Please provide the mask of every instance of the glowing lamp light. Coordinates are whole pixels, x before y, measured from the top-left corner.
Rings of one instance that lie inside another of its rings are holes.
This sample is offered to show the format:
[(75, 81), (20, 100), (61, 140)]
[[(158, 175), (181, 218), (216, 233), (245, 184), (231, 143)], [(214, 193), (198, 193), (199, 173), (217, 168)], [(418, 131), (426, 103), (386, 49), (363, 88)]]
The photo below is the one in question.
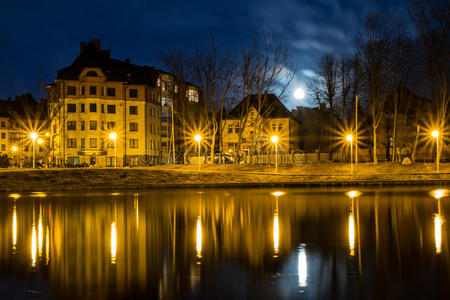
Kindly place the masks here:
[(42, 144), (43, 143), (43, 139), (41, 138), (40, 138), (37, 140), (38, 144)]
[(432, 131), (431, 135), (436, 138), (440, 137), (439, 136), (439, 131), (435, 130), (433, 131)]
[(347, 141), (351, 142), (353, 140), (353, 136), (351, 135), (347, 135), (346, 138)]
[(271, 195), (276, 196), (276, 197), (284, 195), (285, 193), (280, 191), (276, 191), (272, 193), (271, 194)]
[(353, 198), (360, 196), (362, 194), (358, 191), (354, 190), (350, 191), (347, 193), (347, 195), (348, 197)]
[(13, 152), (16, 152), (18, 150), (17, 146), (13, 146), (12, 149)]
[(36, 132), (32, 132), (31, 134), (30, 132), (30, 138), (33, 140), (37, 139), (38, 135)]
[(272, 143), (277, 143), (278, 141), (278, 136), (275, 135), (270, 138), (270, 139)]
[(47, 137), (49, 137), (50, 133), (48, 132), (46, 132), (45, 135)]
[(198, 134), (194, 136), (194, 140), (198, 142), (200, 142), (202, 138), (203, 137), (199, 134)]
[(439, 199), (443, 197), (447, 196), (448, 192), (448, 190), (442, 189), (437, 189), (439, 190), (434, 190), (431, 192), (431, 196), (435, 198), (435, 199)]
[(9, 194), (9, 198), (10, 197), (16, 200), (17, 199), (21, 197), (21, 195), (19, 194)]
[(349, 219), (349, 226), (348, 231), (349, 237), (349, 241), (350, 255), (353, 256), (354, 256), (355, 252), (355, 227), (354, 218), (353, 214), (350, 214)]
[(117, 134), (114, 132), (113, 132), (109, 134), (109, 138), (112, 140), (116, 140), (117, 138)]

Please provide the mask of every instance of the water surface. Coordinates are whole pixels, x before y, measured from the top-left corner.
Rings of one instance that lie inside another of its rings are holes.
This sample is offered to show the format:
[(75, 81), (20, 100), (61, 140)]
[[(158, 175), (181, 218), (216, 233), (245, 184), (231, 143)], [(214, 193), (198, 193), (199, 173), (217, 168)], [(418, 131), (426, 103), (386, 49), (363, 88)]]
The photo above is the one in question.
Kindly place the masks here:
[(0, 293), (7, 299), (42, 298), (86, 299), (145, 298), (190, 298), (237, 299), (254, 298), (277, 299), (385, 299), (450, 298), (450, 268), (447, 219), (450, 214), (449, 198), (443, 193), (429, 194), (434, 188), (411, 188), (362, 189), (360, 194), (347, 194), (348, 189), (225, 189), (157, 190), (130, 192), (118, 192), (0, 195)]

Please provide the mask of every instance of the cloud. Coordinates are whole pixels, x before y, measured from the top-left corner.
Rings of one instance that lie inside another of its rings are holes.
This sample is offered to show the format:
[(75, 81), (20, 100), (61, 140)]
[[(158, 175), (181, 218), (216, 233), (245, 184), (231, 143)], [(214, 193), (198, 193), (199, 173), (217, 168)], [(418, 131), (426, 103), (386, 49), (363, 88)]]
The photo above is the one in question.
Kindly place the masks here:
[(316, 77), (317, 75), (313, 70), (307, 69), (303, 69), (302, 72), (303, 75), (307, 77), (312, 78)]

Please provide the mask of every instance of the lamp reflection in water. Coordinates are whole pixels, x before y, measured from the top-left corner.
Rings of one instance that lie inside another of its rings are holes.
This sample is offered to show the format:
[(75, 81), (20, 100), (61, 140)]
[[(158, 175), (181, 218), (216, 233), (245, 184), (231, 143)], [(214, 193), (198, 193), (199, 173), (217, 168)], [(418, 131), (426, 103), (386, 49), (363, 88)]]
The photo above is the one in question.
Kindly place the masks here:
[(202, 258), (202, 253), (201, 255), (202, 249), (202, 229), (201, 218), (199, 215), (197, 219), (196, 232), (196, 246), (197, 258)]
[(31, 248), (32, 268), (33, 267), (37, 266), (36, 265), (37, 246), (37, 244), (36, 230), (34, 222), (33, 221), (32, 230)]
[(350, 255), (353, 256), (355, 255), (355, 228), (353, 212), (351, 212), (349, 218), (349, 226), (348, 230), (349, 236), (349, 241)]
[(298, 273), (299, 287), (306, 287), (307, 285), (307, 259), (305, 247), (307, 245), (303, 244), (300, 244), (298, 255)]
[(117, 245), (117, 238), (116, 223), (113, 221), (111, 225), (111, 236), (110, 240), (111, 256), (111, 263), (114, 264), (116, 263)]
[(12, 221), (12, 246), (13, 250), (16, 250), (17, 242), (17, 222), (16, 205), (14, 200), (13, 212)]
[(276, 197), (276, 208), (274, 212), (273, 234), (274, 248), (274, 256), (272, 257), (278, 257), (279, 249), (279, 229), (278, 210), (278, 197), (283, 195), (286, 193), (279, 191), (277, 191), (270, 194)]
[(43, 232), (42, 215), (42, 208), (40, 205), (39, 211), (38, 228), (38, 248), (39, 252), (38, 253), (39, 257), (42, 257), (43, 243)]
[(48, 265), (49, 259), (50, 258), (49, 255), (49, 228), (47, 225), (46, 230), (46, 265)]
[(438, 190), (434, 190), (430, 193), (432, 197), (434, 197), (437, 201), (438, 209), (438, 213), (434, 215), (434, 226), (435, 240), (436, 254), (440, 254), (442, 250), (442, 227), (443, 219), (441, 215), (441, 210), (440, 199), (447, 196), (448, 195), (448, 191), (444, 189), (436, 189)]
[(117, 237), (116, 220), (117, 210), (116, 203), (114, 200), (114, 211), (113, 220), (111, 224), (110, 244), (111, 258), (111, 264), (116, 264), (117, 258)]
[(136, 193), (134, 195), (134, 205), (136, 212), (136, 229), (138, 232), (139, 228), (139, 195), (140, 194)]
[(351, 198), (352, 202), (352, 205), (349, 217), (348, 233), (349, 239), (349, 243), (350, 255), (353, 256), (355, 255), (355, 231), (354, 210), (354, 198), (359, 196), (361, 193), (358, 191), (352, 190), (347, 193), (347, 196)]

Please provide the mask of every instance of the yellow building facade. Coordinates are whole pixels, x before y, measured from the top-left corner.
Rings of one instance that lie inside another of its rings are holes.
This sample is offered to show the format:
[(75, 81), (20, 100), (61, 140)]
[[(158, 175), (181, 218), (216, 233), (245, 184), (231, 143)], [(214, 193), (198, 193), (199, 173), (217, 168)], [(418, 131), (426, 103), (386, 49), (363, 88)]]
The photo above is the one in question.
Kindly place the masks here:
[(52, 147), (54, 164), (64, 166), (85, 166), (89, 165), (102, 167), (152, 165), (158, 163), (161, 149), (160, 128), (160, 117), (161, 113), (160, 94), (157, 84), (158, 71), (150, 67), (142, 67), (131, 64), (128, 59), (123, 62), (109, 58), (109, 51), (100, 50), (100, 41), (95, 40), (87, 45), (82, 43), (79, 56), (72, 65), (59, 71), (55, 83), (49, 86), (51, 98), (50, 109)]
[[(259, 105), (260, 109), (258, 111), (256, 101), (257, 100), (251, 99), (244, 105), (245, 100), (239, 104), (230, 112), (228, 117), (222, 123), (222, 135), (224, 152), (232, 153), (236, 152), (240, 153), (263, 152), (272, 151), (274, 146), (270, 139), (273, 135), (278, 137), (278, 151), (288, 153), (299, 149), (300, 133), (300, 123), (296, 120), (292, 118), (290, 113), (277, 97), (271, 94), (267, 99), (267, 104), (263, 105)], [(256, 98), (252, 95), (251, 97)]]

